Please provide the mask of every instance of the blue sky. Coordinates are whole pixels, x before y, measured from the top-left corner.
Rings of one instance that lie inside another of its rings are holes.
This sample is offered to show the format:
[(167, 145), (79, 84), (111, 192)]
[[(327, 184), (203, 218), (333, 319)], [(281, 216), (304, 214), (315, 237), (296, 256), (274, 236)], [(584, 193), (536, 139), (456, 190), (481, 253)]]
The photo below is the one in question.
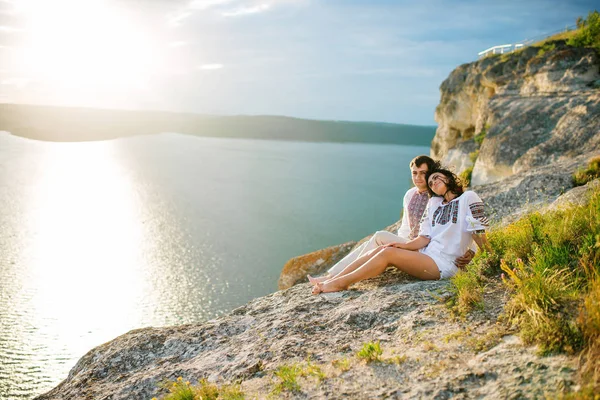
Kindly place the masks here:
[(206, 114), (284, 115), (304, 118), (392, 122), (433, 125), (434, 110), (439, 101), (439, 85), (457, 65), (476, 60), (478, 52), (495, 45), (514, 43), (563, 29), (595, 8), (593, 1), (460, 1), (438, 0), (409, 1), (225, 0), (0, 0), (0, 102), (11, 102), (96, 107), (185, 111)]

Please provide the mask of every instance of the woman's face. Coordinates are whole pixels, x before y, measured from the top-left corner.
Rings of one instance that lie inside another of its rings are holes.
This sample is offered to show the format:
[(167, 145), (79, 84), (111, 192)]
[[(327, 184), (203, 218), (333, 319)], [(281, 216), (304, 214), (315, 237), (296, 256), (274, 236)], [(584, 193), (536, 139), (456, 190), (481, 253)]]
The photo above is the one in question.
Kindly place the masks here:
[(447, 177), (440, 173), (436, 172), (429, 177), (428, 181), (428, 185), (431, 190), (436, 194), (442, 196), (447, 192)]

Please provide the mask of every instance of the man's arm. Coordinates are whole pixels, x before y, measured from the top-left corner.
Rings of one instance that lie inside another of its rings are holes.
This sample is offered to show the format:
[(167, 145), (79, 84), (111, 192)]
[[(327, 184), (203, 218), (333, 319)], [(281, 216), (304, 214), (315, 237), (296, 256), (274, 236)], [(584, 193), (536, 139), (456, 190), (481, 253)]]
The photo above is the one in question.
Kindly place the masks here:
[(410, 196), (411, 190), (409, 189), (405, 194), (403, 199), (402, 220), (401, 225), (398, 229), (397, 235), (404, 238), (408, 238), (410, 234), (410, 227), (407, 209), (408, 208), (408, 204), (410, 200)]

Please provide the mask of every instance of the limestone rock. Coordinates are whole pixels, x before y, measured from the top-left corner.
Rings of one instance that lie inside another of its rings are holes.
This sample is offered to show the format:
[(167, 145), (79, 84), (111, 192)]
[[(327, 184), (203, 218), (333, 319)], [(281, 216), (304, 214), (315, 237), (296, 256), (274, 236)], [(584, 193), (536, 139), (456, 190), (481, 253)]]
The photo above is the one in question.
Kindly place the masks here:
[(434, 114), (439, 127), (432, 143), (431, 155), (459, 173), (472, 165), (468, 155), (477, 147), (473, 139), (482, 129), (487, 131), (473, 169), (472, 184), (479, 185), (495, 182), (534, 167), (552, 164), (561, 160), (600, 150), (600, 93), (595, 83), (600, 77), (600, 56), (592, 49), (568, 47), (563, 41), (558, 41), (554, 50), (538, 56), (539, 48), (529, 47), (518, 53), (487, 58), (457, 67), (441, 85), (441, 101)]
[(298, 283), (307, 282), (306, 274), (314, 275), (318, 275), (324, 272), (340, 260), (355, 246), (356, 242), (349, 242), (339, 245), (330, 247), (293, 258), (286, 262), (280, 275), (278, 283), (279, 290), (286, 289)]
[[(350, 291), (316, 296), (310, 295), (310, 285), (303, 284), (254, 300), (222, 317), (202, 324), (160, 328), (146, 328), (132, 331), (92, 350), (80, 360), (61, 384), (37, 399), (149, 399), (157, 394), (159, 381), (180, 377), (193, 383), (202, 377), (219, 384), (239, 381), (248, 398), (267, 398), (277, 380), (274, 374), (278, 367), (291, 364), (306, 365), (307, 357), (325, 374), (322, 382), (310, 377), (298, 378), (300, 392), (281, 394), (290, 398), (466, 398), (505, 398), (516, 393), (532, 398), (555, 397), (573, 384), (576, 378), (576, 358), (563, 355), (538, 357), (535, 348), (525, 346), (517, 339), (494, 322), (503, 307), (504, 291), (500, 286), (488, 285), (486, 291), (486, 309), (472, 313), (467, 321), (460, 321), (450, 315), (442, 300), (449, 295), (447, 281), (415, 281), (398, 272), (388, 271), (381, 276), (356, 285)], [(355, 355), (369, 341), (379, 341), (384, 352), (381, 361), (367, 364)], [(348, 363), (347, 372), (337, 365), (344, 360)], [(497, 337), (489, 342), (481, 338)]]

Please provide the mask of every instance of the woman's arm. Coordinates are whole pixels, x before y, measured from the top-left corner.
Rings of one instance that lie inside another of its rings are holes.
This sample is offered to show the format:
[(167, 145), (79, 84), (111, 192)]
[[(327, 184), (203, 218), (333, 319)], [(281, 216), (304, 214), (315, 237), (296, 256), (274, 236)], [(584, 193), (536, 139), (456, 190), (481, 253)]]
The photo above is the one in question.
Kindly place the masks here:
[(472, 235), (475, 242), (481, 251), (487, 251), (491, 253), (492, 251), (491, 247), (487, 239), (485, 232), (479, 234), (476, 230)]
[(425, 247), (429, 244), (430, 238), (423, 236), (419, 236), (412, 240), (405, 243), (392, 243), (383, 247), (393, 247), (401, 249), (415, 251)]

